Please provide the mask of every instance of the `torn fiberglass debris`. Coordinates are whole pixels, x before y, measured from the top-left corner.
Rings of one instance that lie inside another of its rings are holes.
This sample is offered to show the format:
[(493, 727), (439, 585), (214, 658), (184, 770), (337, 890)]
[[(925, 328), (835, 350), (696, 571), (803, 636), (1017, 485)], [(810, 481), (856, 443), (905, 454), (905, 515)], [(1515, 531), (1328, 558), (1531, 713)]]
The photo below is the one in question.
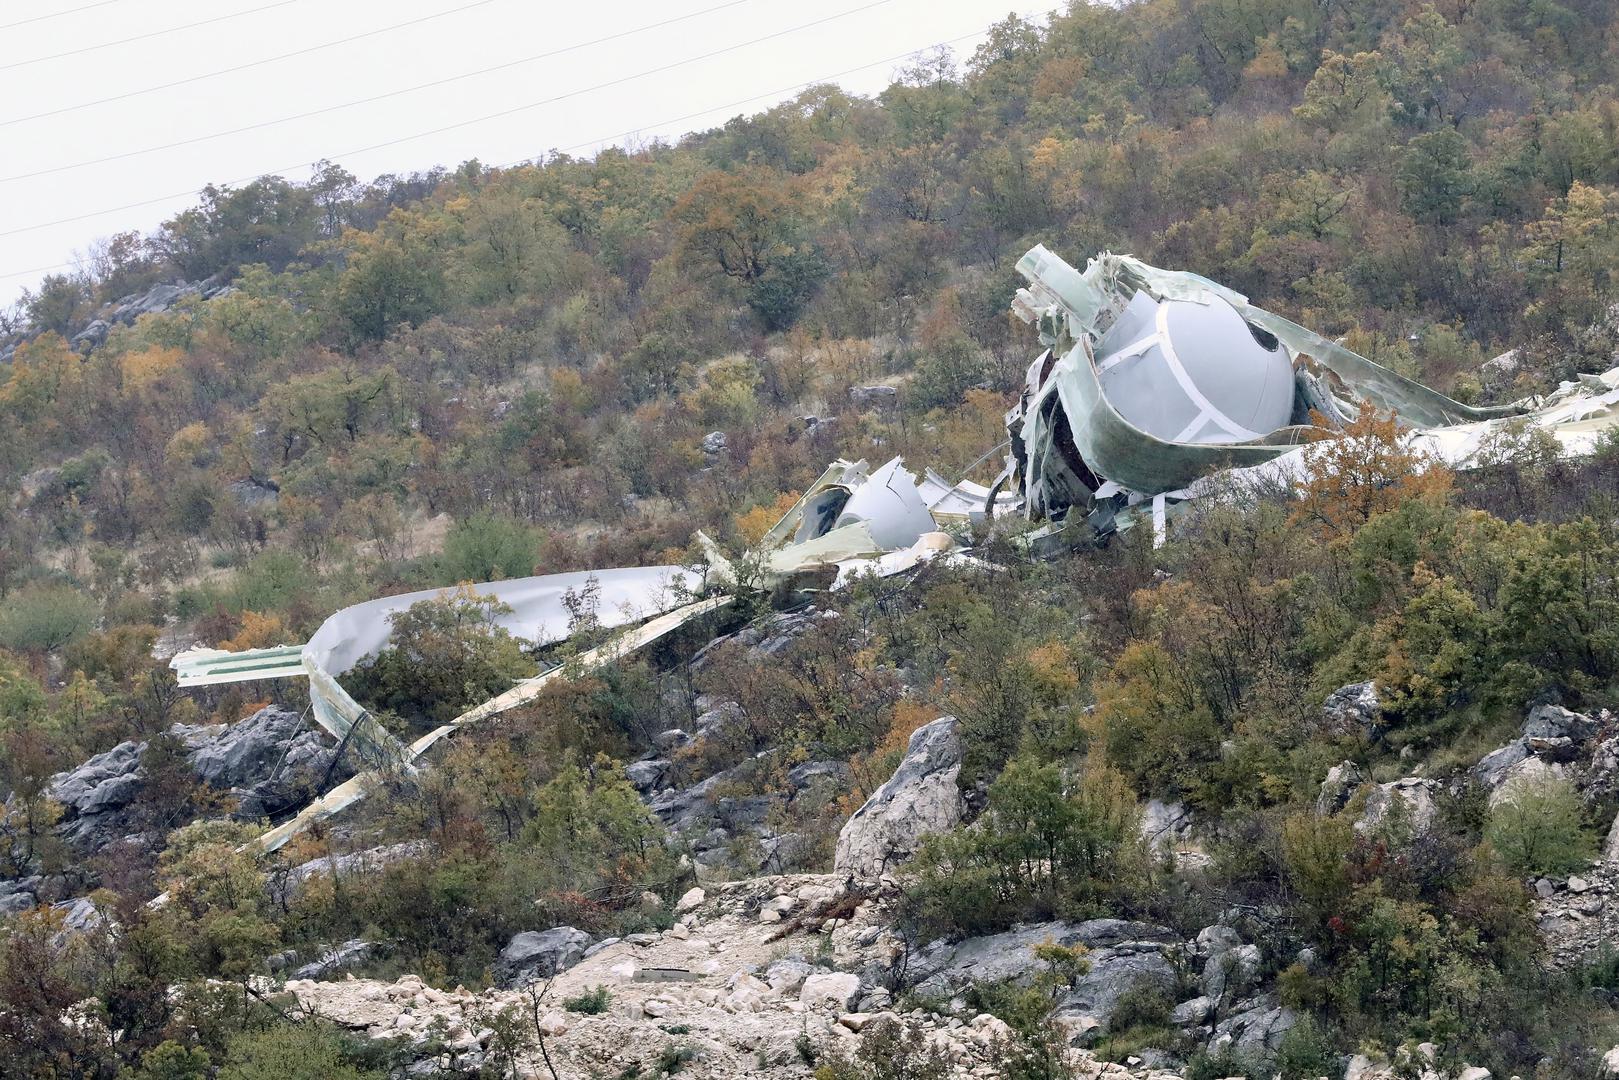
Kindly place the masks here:
[(1314, 332), (1249, 303), (1246, 297), (1194, 273), (1160, 270), (1131, 257), (1102, 252), (1081, 272), (1038, 245), (1016, 264), (1029, 287), (1019, 290), (1011, 310), (1037, 327), (1046, 350), (1030, 367), (1021, 401), (1007, 416), (1011, 448), (985, 509), (999, 509), (1004, 492), (1013, 494), (1028, 519), (1050, 523), (1032, 537), (1034, 547), (1058, 534), (1101, 535), (1149, 517), (1160, 541), (1168, 518), (1185, 501), (1211, 489), (1210, 475), (1221, 472), (1236, 482), (1296, 478), (1303, 474), (1312, 440), (1351, 421), (1365, 408), (1396, 414), (1412, 441), (1454, 467), (1467, 468), (1486, 435), (1513, 421), (1543, 426), (1571, 455), (1589, 451), (1599, 431), (1619, 424), (1619, 368), (1565, 385), (1545, 402), (1534, 399), (1489, 408), (1471, 407), (1391, 371)]

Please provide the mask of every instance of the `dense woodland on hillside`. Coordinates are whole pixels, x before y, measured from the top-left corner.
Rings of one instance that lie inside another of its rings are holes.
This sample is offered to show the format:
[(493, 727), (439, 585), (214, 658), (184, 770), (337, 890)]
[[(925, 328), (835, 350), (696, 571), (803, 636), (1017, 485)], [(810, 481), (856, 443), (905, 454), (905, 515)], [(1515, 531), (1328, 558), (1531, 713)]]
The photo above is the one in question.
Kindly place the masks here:
[[(908, 588), (862, 587), (769, 666), (727, 645), (691, 681), (679, 662), (769, 598), (460, 738), (422, 781), (376, 801), (361, 819), (376, 843), (426, 835), (433, 853), (340, 889), (273, 905), (234, 843), (252, 827), (203, 819), (144, 856), (111, 850), (86, 863), (54, 832), (49, 776), (130, 738), (156, 746), (139, 805), (152, 830), (229, 809), (182, 774), (170, 724), (237, 720), (263, 698), (301, 705), (290, 682), (183, 694), (151, 649), (162, 630), (234, 649), (303, 640), (334, 608), (384, 593), (559, 570), (692, 560), (695, 528), (740, 551), (836, 455), (963, 471), (991, 448), (1037, 343), (1006, 314), (1017, 256), (1038, 241), (1076, 262), (1104, 247), (1206, 275), (1385, 364), (1470, 401), (1508, 401), (1614, 365), (1619, 336), (1619, 11), (1603, 0), (1145, 0), (1113, 7), (1076, 3), (1041, 27), (1009, 17), (970, 59), (925, 54), (874, 100), (827, 87), (672, 144), (495, 170), (476, 163), (362, 184), (341, 169), (215, 190), (155, 231), (99, 243), (83, 274), (50, 277), (0, 327), (17, 347), (0, 385), (0, 870), (43, 873), (63, 898), (97, 887), (120, 935), (61, 959), (48, 914), (19, 915), (0, 945), (0, 1074), (23, 1077), (372, 1076), (390, 1063), (308, 1025), (294, 1029), (241, 989), (272, 952), (371, 932), (398, 943), (391, 964), (442, 984), (477, 983), (507, 937), (544, 917), (606, 933), (664, 925), (690, 871), (616, 768), (673, 721), (671, 685), (738, 703), (744, 723), (677, 762), (695, 780), (768, 751), (850, 763), (858, 790), (793, 811), (805, 868), (826, 868), (839, 824), (891, 771), (913, 729), (947, 711), (961, 718), (979, 826), (934, 839), (918, 857), (903, 916), (915, 939), (996, 931), (1019, 919), (1124, 914), (1193, 930), (1230, 907), (1265, 913), (1282, 998), (1309, 1015), (1273, 1066), (1287, 1077), (1329, 1075), (1343, 1052), (1428, 1040), (1501, 1076), (1586, 1077), (1614, 1038), (1619, 962), (1554, 973), (1542, 964), (1525, 879), (1580, 867), (1619, 810), (1619, 791), (1585, 799), (1558, 787), (1527, 817), (1457, 796), (1425, 835), (1365, 835), (1312, 808), (1327, 768), (1351, 758), (1380, 780), (1459, 773), (1515, 732), (1529, 705), (1612, 706), (1619, 669), (1619, 444), (1582, 463), (1555, 462), (1534, 438), (1503, 439), (1493, 467), (1459, 478), (1408, 459), (1373, 429), (1373, 488), (1323, 479), (1300, 499), (1208, 506), (1157, 553), (1137, 537), (1040, 565), (985, 537), (1005, 573), (934, 572)], [(379, 659), (356, 690), (410, 730), (533, 668), (514, 642), (466, 611), (421, 619), (411, 660)], [(1153, 864), (1132, 840), (1142, 801), (1182, 799), (1218, 839), (1199, 887)], [(86, 356), (68, 342), (106, 303), (179, 279), (232, 285), (114, 331)], [(1320, 702), (1339, 685), (1375, 678), (1390, 719), (1378, 733), (1324, 725)], [(1025, 1076), (1052, 1076), (1037, 1008), (1007, 990), (983, 992), (1027, 1037)], [(1146, 1000), (1110, 1035), (1109, 1053), (1166, 1045), (1168, 1002)], [(87, 997), (125, 1037), (109, 1051), (61, 1017)], [(1198, 1057), (1192, 1075), (1214, 1078), (1260, 1065)], [(282, 859), (312, 858), (331, 839), (317, 834)], [(784, 781), (764, 767), (745, 786), (768, 794)], [(879, 382), (899, 388), (892, 401), (849, 392)]]

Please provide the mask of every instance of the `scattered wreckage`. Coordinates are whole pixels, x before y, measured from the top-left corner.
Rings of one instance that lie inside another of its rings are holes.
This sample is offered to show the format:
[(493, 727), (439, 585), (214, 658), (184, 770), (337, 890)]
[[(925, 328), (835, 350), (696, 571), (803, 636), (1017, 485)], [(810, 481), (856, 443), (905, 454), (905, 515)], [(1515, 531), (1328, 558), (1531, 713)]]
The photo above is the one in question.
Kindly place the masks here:
[(1029, 538), (1036, 547), (1064, 533), (1076, 540), (1127, 528), (1149, 515), (1159, 543), (1168, 518), (1188, 501), (1224, 485), (1292, 484), (1305, 476), (1313, 443), (1354, 421), (1363, 409), (1395, 414), (1412, 446), (1454, 468), (1467, 469), (1491, 435), (1511, 425), (1542, 428), (1557, 441), (1566, 457), (1590, 453), (1603, 431), (1619, 426), (1619, 367), (1564, 384), (1550, 396), (1490, 407), (1467, 406), (1382, 366), (1308, 329), (1249, 303), (1245, 296), (1191, 272), (1160, 270), (1129, 256), (1101, 253), (1081, 272), (1038, 245), (1016, 264), (1028, 284), (1014, 299), (1013, 314), (1038, 328), (1045, 350), (1030, 367), (1021, 400), (1006, 418), (1012, 449), (993, 491), (1014, 491), (1028, 520), (1046, 523)]
[(1064, 550), (1148, 521), (1158, 542), (1178, 510), (1221, 484), (1292, 484), (1306, 473), (1311, 444), (1370, 409), (1398, 416), (1412, 445), (1459, 469), (1473, 463), (1489, 436), (1511, 424), (1536, 426), (1551, 434), (1567, 457), (1589, 453), (1602, 433), (1619, 425), (1619, 368), (1565, 384), (1548, 397), (1492, 407), (1468, 406), (1401, 376), (1194, 273), (1161, 270), (1128, 256), (1101, 253), (1081, 272), (1038, 245), (1016, 264), (1029, 286), (1018, 291), (1012, 312), (1037, 327), (1045, 349), (1031, 366), (1019, 404), (1007, 415), (1006, 465), (992, 485), (949, 481), (928, 469), (919, 482), (897, 457), (873, 471), (863, 462), (835, 461), (752, 550), (733, 561), (701, 532), (695, 536), (707, 565), (605, 569), (472, 585), (508, 607), (499, 624), (533, 647), (554, 644), (570, 636), (579, 593), (588, 588), (598, 596), (597, 626), (617, 632), (606, 642), (485, 702), (407, 745), (394, 738), (342, 688), (338, 678), (389, 643), (392, 615), (448, 590), (430, 590), (369, 601), (332, 614), (307, 644), (237, 652), (192, 648), (171, 661), (182, 687), (285, 677), (307, 677), (314, 719), (368, 767), (256, 841), (260, 850), (273, 851), (303, 829), (354, 804), (386, 776), (413, 773), (431, 747), (463, 727), (533, 699), (552, 678), (601, 667), (733, 601), (741, 590), (809, 577), (838, 590), (864, 575), (893, 576), (934, 561), (983, 564), (963, 548), (969, 527), (1016, 515), (1037, 526), (1022, 541), (1037, 554)]
[[(328, 618), (307, 643), (235, 652), (206, 648), (191, 648), (170, 660), (181, 688), (290, 677), (307, 678), (313, 719), (367, 768), (256, 840), (260, 850), (274, 851), (308, 826), (351, 807), (387, 777), (412, 774), (435, 744), (464, 727), (532, 700), (553, 679), (593, 670), (656, 641), (692, 621), (733, 602), (737, 591), (749, 584), (749, 575), (699, 532), (711, 563), (703, 568), (668, 565), (575, 572), (473, 584), (470, 589), (505, 606), (494, 621), (530, 647), (554, 645), (573, 635), (582, 596), (591, 595), (591, 620), (602, 629), (617, 631), (608, 641), (506, 691), (406, 744), (395, 738), (343, 688), (338, 678), (389, 644), (393, 616), (421, 601), (454, 594), (455, 589), (427, 590), (385, 597), (342, 609)], [(989, 490), (979, 485), (950, 485), (931, 472), (920, 486), (897, 458), (872, 473), (864, 462), (837, 461), (772, 529), (753, 558), (761, 584), (810, 573), (840, 589), (863, 573), (896, 574), (936, 559), (961, 562), (972, 559), (941, 526), (962, 524)]]

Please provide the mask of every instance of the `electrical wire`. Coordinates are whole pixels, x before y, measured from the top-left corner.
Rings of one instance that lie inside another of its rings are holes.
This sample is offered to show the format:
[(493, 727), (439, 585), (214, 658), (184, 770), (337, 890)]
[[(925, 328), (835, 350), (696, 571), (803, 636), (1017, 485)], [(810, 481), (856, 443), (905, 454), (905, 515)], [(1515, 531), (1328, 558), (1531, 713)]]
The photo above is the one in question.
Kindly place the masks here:
[[(614, 134), (582, 141), (554, 149), (567, 151), (596, 146), (633, 135), (650, 127), (658, 128), (742, 106), (762, 98), (776, 97), (868, 69), (894, 63), (930, 49), (950, 46), (982, 36), (985, 31), (977, 30), (954, 38), (923, 45), (905, 52), (775, 90), (767, 91), (679, 116), (625, 130)], [(0, 280), (43, 274), (76, 267), (77, 263), (65, 262), (1, 274)], [(67, 220), (78, 220), (193, 195), (194, 191), (181, 193)], [(534, 157), (514, 159), (500, 164), (495, 168), (506, 168), (533, 163)], [(1024, 17), (1033, 17), (1037, 12)]]
[(12, 70), (44, 62), (66, 58), (117, 46), (143, 41), (169, 34), (214, 24), (290, 5), (300, 0), (277, 0), (259, 7), (218, 16), (188, 24), (163, 29), (109, 42), (101, 43), (50, 55), (0, 65), (0, 72)]
[(55, 116), (118, 101), (125, 100), (238, 72), (317, 52), (461, 13), (496, 2), (496, 0), (474, 0), (474, 2), (327, 42), (205, 73), (72, 105), (58, 107), (25, 116), (0, 121), (2, 127)]
[[(519, 113), (602, 89), (619, 85), (709, 59), (892, 3), (895, 0), (872, 0), (864, 5), (746, 41), (590, 86), (470, 119), (340, 152), (322, 155), (313, 161), (333, 160), (389, 147)], [(120, 206), (29, 225), (0, 232), (0, 238), (8, 237), (186, 197), (195, 189), (128, 203)], [(222, 186), (250, 181), (259, 177), (290, 171), (314, 163), (308, 160), (264, 170), (223, 182)]]
[[(907, 59), (927, 50), (951, 46), (983, 35), (984, 31), (979, 30), (950, 39), (921, 46), (895, 55), (789, 86), (767, 91), (679, 116), (625, 130), (615, 134), (556, 148), (560, 151), (567, 151), (604, 144), (639, 133), (649, 127), (660, 128), (742, 106), (764, 98), (776, 98), (858, 72)], [(536, 159), (528, 156), (501, 163), (494, 168), (506, 168), (533, 163)]]
[(360, 106), (529, 64), (671, 25), (748, 3), (754, 0), (728, 0), (721, 4), (568, 46), (472, 71), (300, 113), (163, 144), (0, 178), (0, 183), (9, 183), (118, 161), (262, 129)]
[(0, 31), (11, 29), (111, 5), (122, 0), (99, 0), (96, 2), (48, 14), (36, 16), (5, 24), (0, 24)]

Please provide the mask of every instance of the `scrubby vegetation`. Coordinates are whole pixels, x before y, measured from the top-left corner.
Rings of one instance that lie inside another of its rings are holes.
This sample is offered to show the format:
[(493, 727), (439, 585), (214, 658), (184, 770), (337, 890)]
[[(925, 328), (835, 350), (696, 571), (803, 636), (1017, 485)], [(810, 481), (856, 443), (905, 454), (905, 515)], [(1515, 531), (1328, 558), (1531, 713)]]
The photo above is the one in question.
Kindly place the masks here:
[[(1619, 158), (1615, 11), (1602, 3), (1149, 0), (1120, 7), (1076, 3), (1041, 28), (1009, 17), (968, 60), (927, 55), (870, 101), (827, 86), (674, 144), (497, 170), (476, 163), (362, 184), (334, 165), (312, 180), (217, 188), (148, 237), (115, 237), (91, 274), (49, 278), (4, 325), (17, 348), (0, 381), (0, 869), (62, 898), (90, 894), (107, 918), (58, 946), (62, 910), (17, 914), (0, 937), (0, 1074), (42, 1077), (371, 1077), (397, 1064), (319, 1024), (294, 1024), (250, 982), (273, 955), (361, 936), (388, 946), (373, 968), (480, 985), (513, 932), (560, 923), (615, 934), (667, 926), (691, 864), (620, 771), (659, 731), (691, 722), (691, 691), (734, 704), (737, 720), (674, 754), (674, 785), (729, 770), (716, 799), (779, 795), (796, 764), (846, 762), (850, 784), (772, 803), (772, 821), (799, 837), (794, 866), (827, 867), (840, 822), (893, 771), (913, 730), (945, 712), (959, 717), (971, 825), (922, 846), (900, 915), (913, 942), (1051, 917), (1142, 916), (1190, 933), (1226, 909), (1249, 913), (1285, 1003), (1309, 1017), (1277, 1054), (1283, 1075), (1317, 1076), (1344, 1051), (1429, 1040), (1500, 1075), (1591, 1076), (1590, 1048), (1614, 1043), (1611, 970), (1555, 973), (1543, 964), (1524, 880), (1579, 867), (1619, 807), (1551, 785), (1498, 807), (1442, 795), (1433, 827), (1354, 828), (1360, 806), (1316, 813), (1322, 776), (1347, 759), (1380, 780), (1454, 777), (1515, 732), (1530, 704), (1611, 705), (1619, 669), (1619, 443), (1564, 463), (1529, 429), (1499, 435), (1483, 471), (1455, 478), (1400, 449), (1388, 418), (1366, 418), (1297, 492), (1206, 502), (1158, 552), (1142, 536), (1045, 564), (1019, 559), (999, 536), (978, 538), (1002, 571), (944, 570), (817, 600), (833, 611), (764, 665), (733, 641), (686, 669), (695, 648), (767, 606), (762, 596), (455, 738), (419, 779), (380, 793), (344, 825), (374, 843), (423, 842), (383, 868), (292, 882), (287, 870), (352, 838), (317, 830), (262, 868), (238, 852), (227, 798), (192, 778), (175, 724), (237, 720), (263, 701), (304, 705), (293, 681), (181, 693), (153, 650), (164, 635), (237, 649), (303, 640), (333, 608), (385, 593), (568, 569), (693, 559), (696, 527), (739, 550), (833, 457), (890, 456), (958, 473), (994, 446), (1034, 345), (1005, 315), (1015, 257), (1041, 241), (1075, 259), (1104, 246), (1211, 276), (1383, 363), (1470, 400), (1507, 400), (1610, 365), (1619, 339)], [(399, 732), (417, 733), (554, 659), (525, 654), (474, 594), (399, 615), (394, 647), (354, 674), (351, 689)], [(80, 857), (58, 833), (50, 776), (131, 738), (148, 742), (133, 821), (155, 843)], [(1183, 801), (1212, 838), (1212, 865), (1173, 874), (1136, 839), (1146, 799)], [(119, 328), (86, 356), (68, 342), (104, 303), (180, 277), (232, 285)], [(896, 1030), (824, 1076), (933, 1076), (938, 1062)], [(1327, 693), (1374, 679), (1385, 710), (1378, 730), (1323, 718)], [(1043, 1075), (1041, 1002), (983, 991), (1025, 1040), (1028, 1076)], [(1163, 1036), (1163, 1001), (1142, 1000), (1108, 1037), (1121, 1053)], [(1254, 1064), (1200, 1055), (1191, 1075), (1230, 1076)], [(898, 387), (892, 401), (849, 394), (876, 382)]]

